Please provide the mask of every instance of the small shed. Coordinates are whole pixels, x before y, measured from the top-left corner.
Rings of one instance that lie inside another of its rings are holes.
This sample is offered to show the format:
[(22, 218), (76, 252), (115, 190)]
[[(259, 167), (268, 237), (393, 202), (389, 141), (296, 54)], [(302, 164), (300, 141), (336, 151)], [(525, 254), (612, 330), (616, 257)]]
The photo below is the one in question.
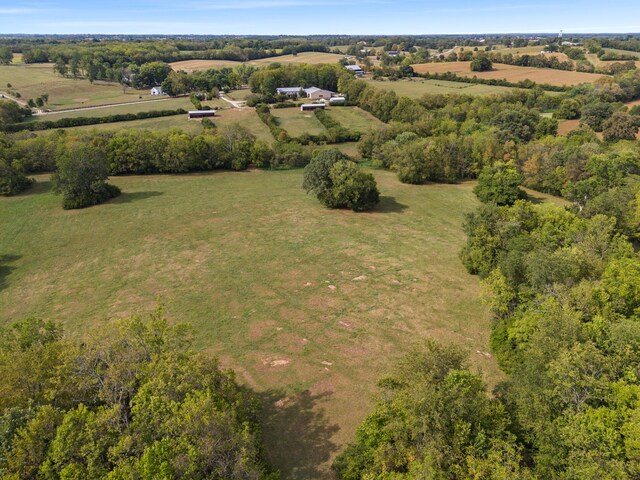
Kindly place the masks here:
[(164, 92), (163, 92), (161, 87), (160, 86), (156, 86), (156, 87), (151, 88), (150, 93), (152, 95), (164, 95)]
[(196, 119), (201, 118), (214, 117), (215, 115), (215, 110), (197, 110), (193, 111), (188, 111), (188, 119)]
[(360, 76), (364, 75), (364, 72), (360, 66), (356, 65), (346, 65), (345, 68), (353, 73), (358, 76)]
[(325, 104), (323, 103), (315, 103), (313, 104), (305, 104), (301, 105), (301, 111), (311, 111), (317, 109), (325, 109)]

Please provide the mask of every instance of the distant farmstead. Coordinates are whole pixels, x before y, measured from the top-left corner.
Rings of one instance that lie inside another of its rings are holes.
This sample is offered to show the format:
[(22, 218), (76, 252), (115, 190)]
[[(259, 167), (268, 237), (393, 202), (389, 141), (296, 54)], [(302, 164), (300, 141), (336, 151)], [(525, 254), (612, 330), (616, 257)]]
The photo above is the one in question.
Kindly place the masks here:
[(164, 95), (164, 93), (161, 88), (162, 87), (159, 86), (151, 88), (150, 93), (152, 95)]
[(214, 117), (215, 115), (215, 110), (198, 110), (194, 111), (188, 111), (188, 119), (196, 119), (201, 118)]
[(299, 97), (305, 97), (313, 100), (324, 99), (329, 99), (335, 94), (333, 92), (315, 87), (304, 88), (300, 87), (282, 87), (276, 89), (276, 92), (281, 95), (294, 98)]
[(277, 94), (284, 95), (288, 97), (296, 97), (301, 96), (302, 92), (305, 90), (301, 87), (282, 87), (276, 89)]
[(316, 104), (305, 104), (301, 105), (301, 111), (309, 111), (319, 109), (325, 109), (325, 104), (323, 103), (318, 103)]

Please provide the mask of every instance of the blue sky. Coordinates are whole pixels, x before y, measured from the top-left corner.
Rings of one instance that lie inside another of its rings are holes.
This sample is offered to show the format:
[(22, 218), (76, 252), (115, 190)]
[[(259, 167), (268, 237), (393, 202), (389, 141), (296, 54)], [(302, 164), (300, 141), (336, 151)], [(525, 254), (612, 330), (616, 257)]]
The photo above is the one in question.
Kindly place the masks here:
[(68, 0), (64, 1), (0, 0), (0, 33), (107, 33), (182, 34), (408, 34), (547, 32), (563, 31), (580, 33), (593, 32), (640, 32), (640, 0), (533, 1), (459, 0), (454, 2), (405, 0), (398, 1), (382, 0), (136, 0)]

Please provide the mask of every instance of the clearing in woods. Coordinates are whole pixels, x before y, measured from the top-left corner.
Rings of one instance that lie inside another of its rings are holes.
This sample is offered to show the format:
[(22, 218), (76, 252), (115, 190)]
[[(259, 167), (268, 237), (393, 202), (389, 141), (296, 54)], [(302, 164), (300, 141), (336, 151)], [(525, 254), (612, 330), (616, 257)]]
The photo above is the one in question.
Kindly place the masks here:
[(449, 72), (468, 77), (472, 77), (476, 76), (483, 79), (504, 79), (510, 82), (516, 83), (523, 80), (530, 80), (537, 83), (546, 83), (552, 85), (562, 86), (565, 85), (569, 86), (584, 83), (592, 83), (603, 76), (598, 74), (542, 68), (526, 67), (522, 67), (497, 63), (493, 65), (494, 70), (485, 72), (474, 72), (470, 70), (470, 62), (443, 62), (439, 63), (413, 64), (412, 66), (417, 73), (444, 73)]
[(479, 205), (472, 191), (474, 184), (416, 186), (401, 184), (392, 172), (375, 170), (382, 203), (370, 214), (327, 209), (301, 189), (302, 170), (219, 172), (205, 174), (115, 177), (109, 180), (125, 192), (105, 205), (65, 212), (45, 175), (38, 175), (36, 187), (21, 195), (0, 199), (0, 325), (32, 316), (63, 322), (69, 335), (76, 336), (111, 319), (154, 307), (159, 296), (167, 303), (171, 320), (192, 322), (198, 346), (218, 356), (225, 367), (234, 367), (239, 379), (259, 392), (268, 407), (263, 413), (268, 456), (283, 472), (283, 478), (327, 478), (329, 464), (345, 443), (353, 439), (354, 431), (369, 410), (379, 376), (414, 342), (429, 338), (458, 343), (469, 351), (471, 360), (494, 384), (500, 375), (492, 357), (488, 354), (489, 316), (480, 299), (480, 282), (466, 272), (457, 255), (465, 239), (461, 226), (464, 215)]

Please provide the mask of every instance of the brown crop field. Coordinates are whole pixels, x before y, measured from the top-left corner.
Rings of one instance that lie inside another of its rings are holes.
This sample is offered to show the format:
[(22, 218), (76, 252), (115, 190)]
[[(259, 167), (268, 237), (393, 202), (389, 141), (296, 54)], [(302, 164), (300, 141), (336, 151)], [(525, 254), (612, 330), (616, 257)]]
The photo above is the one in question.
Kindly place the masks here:
[[(315, 64), (331, 64), (336, 63), (345, 56), (343, 55), (319, 52), (304, 52), (296, 55), (286, 55), (253, 60), (245, 63), (256, 65), (267, 65), (272, 63)], [(189, 73), (198, 70), (205, 70), (213, 68), (234, 67), (244, 63), (242, 62), (227, 60), (187, 60), (170, 63), (174, 71), (183, 70)]]
[(304, 52), (296, 55), (287, 55), (276, 57), (260, 59), (248, 62), (257, 65), (261, 65), (275, 63), (289, 63), (300, 64), (304, 63), (309, 64), (332, 64), (337, 62), (344, 57), (343, 55), (319, 52)]
[(445, 62), (443, 63), (436, 63), (416, 64), (412, 66), (417, 73), (443, 73), (450, 72), (462, 76), (471, 77), (475, 76), (484, 79), (504, 79), (510, 82), (516, 83), (523, 80), (530, 80), (537, 83), (545, 83), (553, 85), (561, 86), (565, 85), (570, 86), (582, 83), (592, 83), (604, 75), (579, 72), (537, 68), (531, 67), (523, 67), (501, 64), (494, 64), (494, 70), (486, 72), (472, 72), (470, 69), (470, 62)]
[(241, 64), (242, 62), (227, 60), (184, 60), (186, 61), (181, 61), (170, 63), (171, 68), (175, 71), (179, 71), (182, 70), (188, 73), (199, 70), (205, 70), (213, 68), (219, 69), (225, 67), (234, 67)]

